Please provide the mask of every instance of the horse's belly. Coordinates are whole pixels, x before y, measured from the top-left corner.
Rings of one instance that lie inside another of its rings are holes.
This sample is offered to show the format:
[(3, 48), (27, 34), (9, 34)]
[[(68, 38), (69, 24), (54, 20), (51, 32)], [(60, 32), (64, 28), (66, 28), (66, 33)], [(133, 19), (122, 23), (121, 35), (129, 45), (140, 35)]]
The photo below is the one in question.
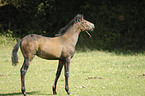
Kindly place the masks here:
[(46, 51), (40, 50), (42, 51), (38, 51), (36, 55), (39, 57), (46, 59), (55, 60), (60, 58), (60, 53), (58, 51), (52, 50), (48, 51), (50, 50)]

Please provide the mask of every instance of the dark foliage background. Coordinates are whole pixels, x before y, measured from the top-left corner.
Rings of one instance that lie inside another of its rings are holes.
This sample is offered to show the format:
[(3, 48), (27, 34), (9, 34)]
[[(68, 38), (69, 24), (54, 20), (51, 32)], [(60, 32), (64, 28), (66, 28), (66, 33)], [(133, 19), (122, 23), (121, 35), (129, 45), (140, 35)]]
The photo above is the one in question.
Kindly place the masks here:
[(95, 29), (92, 33), (91, 31), (92, 37), (90, 40), (87, 36), (83, 31), (81, 34), (79, 41), (79, 48), (83, 48), (86, 47), (90, 49), (112, 49), (135, 50), (143, 50), (145, 47), (145, 0), (132, 0), (134, 1), (128, 0), (0, 0), (0, 32), (3, 34), (12, 34), (12, 36), (17, 37), (22, 37), (28, 34), (35, 33), (35, 34), (39, 34), (47, 36), (53, 36), (58, 32), (61, 27), (63, 27), (72, 19), (79, 13), (83, 14), (86, 20), (87, 20), (95, 24)]

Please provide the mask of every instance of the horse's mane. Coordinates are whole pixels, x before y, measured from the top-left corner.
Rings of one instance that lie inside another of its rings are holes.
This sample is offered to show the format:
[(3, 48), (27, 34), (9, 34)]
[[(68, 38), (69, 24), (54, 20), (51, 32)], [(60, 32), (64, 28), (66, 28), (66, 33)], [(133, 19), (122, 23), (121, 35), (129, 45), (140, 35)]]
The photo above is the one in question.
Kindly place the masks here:
[(82, 18), (84, 16), (80, 14), (78, 14), (78, 15), (74, 17), (75, 18), (71, 20), (65, 27), (61, 28), (58, 32), (59, 33), (54, 36), (61, 36), (65, 34), (68, 30), (77, 20)]

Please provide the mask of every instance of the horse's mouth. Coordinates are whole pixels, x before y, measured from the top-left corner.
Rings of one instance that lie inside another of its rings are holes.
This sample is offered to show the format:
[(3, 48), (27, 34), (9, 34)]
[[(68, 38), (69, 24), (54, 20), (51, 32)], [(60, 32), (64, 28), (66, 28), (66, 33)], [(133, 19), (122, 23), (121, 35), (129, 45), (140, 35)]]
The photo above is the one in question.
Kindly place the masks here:
[(93, 23), (90, 27), (90, 31), (92, 31), (96, 28), (95, 27)]

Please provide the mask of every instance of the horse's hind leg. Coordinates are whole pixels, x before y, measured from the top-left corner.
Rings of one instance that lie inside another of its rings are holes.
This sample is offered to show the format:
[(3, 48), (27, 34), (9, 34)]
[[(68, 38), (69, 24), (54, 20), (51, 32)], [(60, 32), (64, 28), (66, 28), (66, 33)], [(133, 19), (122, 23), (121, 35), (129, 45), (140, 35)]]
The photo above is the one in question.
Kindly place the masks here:
[(21, 90), (24, 95), (24, 96), (28, 96), (27, 95), (25, 91), (25, 76), (28, 68), (32, 59), (25, 59), (22, 67), (20, 71), (21, 73)]

